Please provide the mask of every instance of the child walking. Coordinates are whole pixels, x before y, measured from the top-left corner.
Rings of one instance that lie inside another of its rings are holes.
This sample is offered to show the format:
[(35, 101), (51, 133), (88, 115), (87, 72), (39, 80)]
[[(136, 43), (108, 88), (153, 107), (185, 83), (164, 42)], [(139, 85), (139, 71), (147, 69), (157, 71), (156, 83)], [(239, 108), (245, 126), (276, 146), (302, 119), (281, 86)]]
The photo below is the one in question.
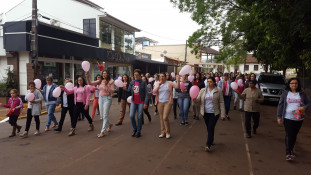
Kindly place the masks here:
[(28, 84), (29, 90), (27, 90), (26, 94), (26, 98), (29, 93), (33, 93), (35, 97), (33, 98), (35, 99), (27, 99), (25, 98), (25, 100), (28, 101), (28, 105), (27, 116), (26, 126), (25, 130), (20, 136), (24, 138), (27, 137), (28, 137), (28, 134), (30, 127), (33, 116), (35, 118), (36, 126), (36, 130), (34, 134), (34, 135), (38, 135), (41, 133), (39, 132), (40, 126), (40, 121), (39, 116), (41, 113), (41, 102), (43, 99), (43, 97), (40, 91), (35, 88), (35, 83), (33, 82), (29, 82)]
[(19, 133), (22, 127), (18, 125), (17, 126), (17, 121), (18, 117), (20, 114), (21, 109), (23, 106), (23, 105), (22, 101), (20, 97), (18, 97), (18, 91), (15, 89), (11, 89), (10, 91), (11, 97), (8, 102), (8, 104), (1, 104), (0, 102), (0, 106), (2, 106), (6, 108), (10, 108), (10, 110), (7, 115), (9, 115), (9, 124), (13, 127), (12, 134), (8, 137), (12, 137), (16, 136), (16, 130), (17, 128), (17, 133)]

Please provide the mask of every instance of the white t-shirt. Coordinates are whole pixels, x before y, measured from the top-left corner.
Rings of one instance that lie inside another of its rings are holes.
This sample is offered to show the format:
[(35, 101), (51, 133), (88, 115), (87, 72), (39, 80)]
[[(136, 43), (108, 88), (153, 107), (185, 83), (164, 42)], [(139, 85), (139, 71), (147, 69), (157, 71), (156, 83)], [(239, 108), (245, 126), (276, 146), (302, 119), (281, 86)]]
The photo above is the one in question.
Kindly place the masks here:
[(63, 107), (68, 107), (68, 104), (67, 95), (65, 91), (63, 94)]
[(160, 87), (158, 91), (159, 91), (159, 102), (161, 103), (165, 103), (169, 101), (170, 90), (169, 89), (168, 81), (164, 82), (166, 83), (160, 85)]
[(298, 109), (300, 106), (301, 102), (301, 98), (299, 93), (293, 93), (290, 91), (289, 91), (286, 99), (287, 105), (286, 109), (286, 113), (285, 117), (286, 119), (295, 120), (303, 120), (299, 114), (297, 114)]
[(44, 103), (48, 103), (49, 101), (48, 100), (49, 94), (50, 88), (51, 90), (52, 85), (47, 85), (46, 92), (45, 96), (46, 94), (46, 102)]
[(205, 113), (214, 113), (214, 109), (213, 98), (214, 89), (211, 91), (210, 92), (208, 88), (206, 88), (205, 103), (205, 107), (204, 105), (205, 109)]

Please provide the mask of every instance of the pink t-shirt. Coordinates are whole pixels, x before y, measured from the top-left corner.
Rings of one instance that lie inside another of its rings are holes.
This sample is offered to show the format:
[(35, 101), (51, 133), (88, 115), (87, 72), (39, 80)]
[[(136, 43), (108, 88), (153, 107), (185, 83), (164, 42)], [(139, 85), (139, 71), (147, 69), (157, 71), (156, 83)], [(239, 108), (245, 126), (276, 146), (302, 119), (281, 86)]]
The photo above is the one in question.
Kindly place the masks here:
[(78, 89), (77, 87), (76, 94), (76, 102), (84, 102), (84, 97), (85, 89), (83, 87), (79, 87)]
[(133, 103), (138, 104), (142, 104), (145, 102), (140, 100), (139, 91), (139, 82), (137, 81), (135, 81), (133, 92), (134, 94), (134, 100), (132, 100)]

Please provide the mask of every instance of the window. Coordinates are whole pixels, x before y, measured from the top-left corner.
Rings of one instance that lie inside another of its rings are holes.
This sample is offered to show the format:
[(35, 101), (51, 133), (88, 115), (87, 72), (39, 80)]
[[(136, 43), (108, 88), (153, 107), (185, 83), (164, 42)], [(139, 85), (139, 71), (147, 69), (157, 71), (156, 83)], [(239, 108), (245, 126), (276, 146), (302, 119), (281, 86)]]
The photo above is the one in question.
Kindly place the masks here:
[(249, 71), (249, 65), (244, 65), (244, 71)]
[(123, 33), (124, 33), (122, 29), (115, 27), (114, 28), (114, 38), (115, 50), (118, 51), (123, 51), (124, 41), (124, 37)]
[(125, 31), (124, 32), (124, 41), (125, 49), (125, 53), (128, 53), (133, 54), (134, 52), (134, 35), (132, 33)]
[(102, 21), (100, 21), (100, 33), (101, 47), (104, 48), (108, 49), (112, 49), (111, 36), (112, 38), (111, 32), (112, 34), (112, 27), (111, 25), (106, 23)]
[(254, 65), (254, 71), (258, 71), (258, 65)]
[(90, 36), (95, 37), (96, 37), (96, 19), (83, 19), (83, 33)]

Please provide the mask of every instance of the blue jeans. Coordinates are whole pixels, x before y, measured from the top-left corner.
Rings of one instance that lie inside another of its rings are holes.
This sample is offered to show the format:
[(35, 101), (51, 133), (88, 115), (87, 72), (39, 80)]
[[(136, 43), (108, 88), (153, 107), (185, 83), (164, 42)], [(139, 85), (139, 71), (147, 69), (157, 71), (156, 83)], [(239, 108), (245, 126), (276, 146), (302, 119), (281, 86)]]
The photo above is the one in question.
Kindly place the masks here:
[[(135, 132), (141, 132), (142, 126), (142, 120), (143, 110), (144, 104), (136, 104), (132, 102), (130, 108), (130, 117), (134, 133)], [(137, 110), (137, 118), (138, 122), (136, 125), (136, 121), (135, 116)]]
[(178, 98), (178, 100), (177, 100), (180, 111), (180, 113), (181, 121), (184, 122), (188, 121), (188, 115), (190, 100), (190, 98)]
[(231, 97), (232, 96), (224, 96), (225, 112), (226, 110), (225, 114), (226, 113), (227, 116), (228, 114), (230, 109)]
[(103, 124), (101, 132), (105, 132), (108, 126), (111, 125), (111, 124), (108, 118), (109, 112), (112, 102), (112, 97), (110, 96), (100, 96), (99, 99), (99, 103), (100, 115), (103, 120)]
[(54, 113), (56, 106), (56, 104), (49, 104), (44, 106), (46, 106), (47, 113), (48, 111), (48, 116), (47, 120), (46, 127), (49, 127), (51, 125), (51, 121), (55, 124), (57, 124), (57, 121), (55, 116)]

